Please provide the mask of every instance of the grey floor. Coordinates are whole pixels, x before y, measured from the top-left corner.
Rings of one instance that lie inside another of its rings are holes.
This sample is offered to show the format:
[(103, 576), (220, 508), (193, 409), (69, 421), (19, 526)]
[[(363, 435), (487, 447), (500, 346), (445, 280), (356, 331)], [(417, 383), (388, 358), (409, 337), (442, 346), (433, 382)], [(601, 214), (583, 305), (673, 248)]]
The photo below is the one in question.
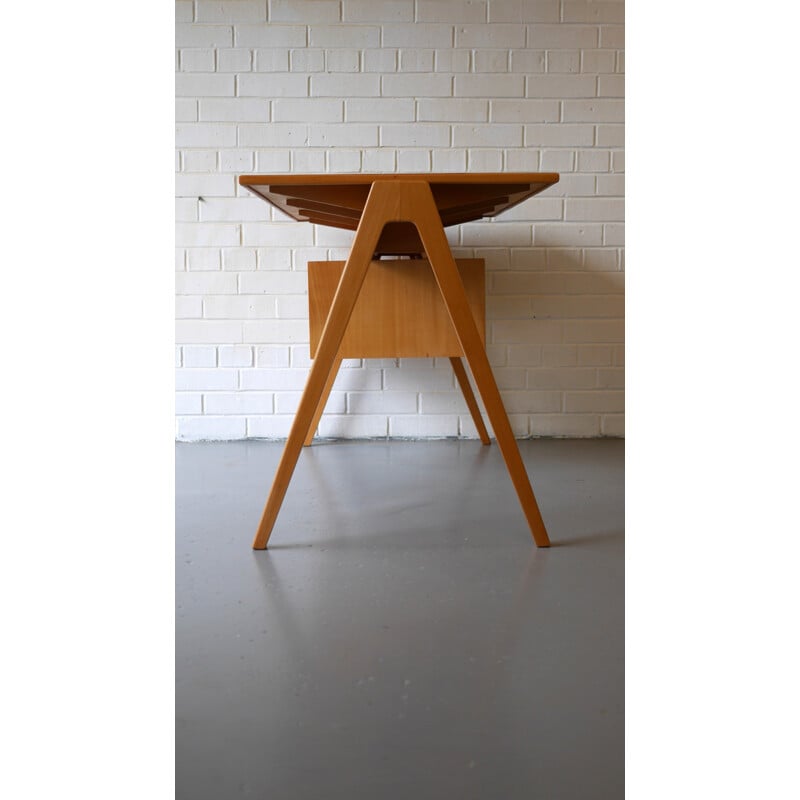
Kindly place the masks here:
[(178, 444), (176, 453), (177, 677), (176, 775), (178, 800), (222, 800), (239, 797), (291, 800), (353, 798), (402, 799), (595, 800), (623, 797), (624, 689), (624, 443), (620, 440), (535, 440), (519, 442), (554, 547), (542, 551), (534, 546), (498, 449), (470, 441), (321, 443), (303, 451), (267, 551), (251, 551), (250, 544), (283, 444), (270, 442)]

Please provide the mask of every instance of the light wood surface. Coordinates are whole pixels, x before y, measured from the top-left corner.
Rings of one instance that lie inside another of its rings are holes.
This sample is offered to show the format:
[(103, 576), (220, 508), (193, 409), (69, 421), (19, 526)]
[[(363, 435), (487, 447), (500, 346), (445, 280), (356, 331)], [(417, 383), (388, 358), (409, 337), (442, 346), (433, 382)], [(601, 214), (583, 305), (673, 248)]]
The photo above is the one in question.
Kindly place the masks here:
[[(311, 445), (343, 358), (379, 358), (450, 357), (460, 387), (481, 440), (487, 445), (490, 441), (460, 357), (462, 353), (428, 260), (422, 259), (404, 260), (373, 260), (368, 269), (335, 362), (304, 442), (305, 447)], [(313, 359), (345, 264), (342, 260), (308, 263), (310, 342), (310, 355)], [(481, 259), (456, 259), (457, 264), (482, 341), (485, 341), (485, 262)]]
[[(461, 174), (441, 173), (404, 175), (372, 173), (370, 174), (324, 175), (241, 175), (238, 182), (295, 220), (352, 230), (356, 230), (372, 184), (376, 181), (391, 183), (422, 181), (429, 185), (436, 204), (438, 218), (445, 227), (499, 214), (557, 182), (559, 178), (558, 173), (487, 173)], [(376, 255), (409, 255), (423, 252), (416, 228), (406, 220), (394, 220), (379, 236), (375, 249)]]
[[(463, 283), (443, 230), (444, 219), (430, 182), (434, 176), (370, 176), (374, 181), (369, 187), (350, 254), (346, 262), (322, 332), (293, 424), (291, 428), (253, 544), (257, 550), (266, 547), (304, 442), (313, 430), (325, 392), (332, 384), (342, 341), (385, 225), (394, 222), (411, 223), (416, 227), (461, 349), (468, 363), (535, 542), (540, 547), (549, 546), (550, 542), (495, 381)], [(448, 202), (453, 202), (452, 192), (471, 184), (493, 183), (478, 176), (447, 176)], [(348, 189), (363, 188), (363, 180), (342, 181), (342, 176), (316, 176), (323, 187), (342, 186)], [(251, 180), (255, 176), (242, 176), (240, 183), (250, 186), (272, 186), (269, 175), (260, 182)], [(293, 176), (297, 181), (286, 181), (286, 176), (280, 176), (284, 185), (307, 186), (309, 176)], [(359, 211), (360, 198), (351, 192), (343, 204)], [(556, 181), (558, 176), (537, 185), (527, 196)], [(475, 213), (476, 195), (469, 195)], [(518, 201), (508, 198), (506, 208)], [(463, 212), (463, 199), (458, 207)], [(369, 176), (352, 176), (361, 179)]]
[[(405, 260), (371, 261), (340, 348), (340, 356), (347, 358), (383, 358), (446, 357), (462, 355), (461, 347), (451, 323), (429, 262), (423, 259)], [(346, 262), (332, 261), (328, 262), (308, 262), (309, 300), (310, 356), (315, 357), (318, 343)], [(485, 272), (483, 259), (459, 259), (456, 263), (482, 343), (485, 339)]]
[(304, 441), (305, 446), (311, 445), (315, 433), (317, 429), (338, 373), (343, 359), (341, 355), (337, 355), (324, 386), (322, 394), (314, 414)]
[(452, 322), (481, 397), (534, 540), (538, 547), (548, 547), (550, 542), (509, 421), (484, 348), (469, 308), (469, 304), (443, 229), (436, 219), (436, 206), (430, 188), (424, 183), (407, 183), (401, 193), (403, 204), (396, 212), (407, 215), (416, 224)]
[(474, 423), (476, 427), (479, 437), (484, 445), (490, 445), (490, 439), (486, 428), (482, 418), (478, 404), (474, 396), (467, 374), (460, 357), (451, 357), (450, 361)]
[(384, 182), (375, 182), (370, 190), (349, 256), (346, 262), (307, 380), (272, 486), (253, 544), (254, 549), (262, 549), (266, 547), (305, 439), (309, 433), (326, 384), (329, 379), (343, 336), (374, 253), (384, 222), (396, 219), (396, 201), (394, 187)]

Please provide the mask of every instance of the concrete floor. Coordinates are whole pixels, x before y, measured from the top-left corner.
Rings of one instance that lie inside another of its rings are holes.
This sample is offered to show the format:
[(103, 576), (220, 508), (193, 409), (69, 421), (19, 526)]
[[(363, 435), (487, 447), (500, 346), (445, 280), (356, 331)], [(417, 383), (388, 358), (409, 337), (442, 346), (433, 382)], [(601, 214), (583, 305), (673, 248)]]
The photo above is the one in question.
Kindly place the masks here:
[(178, 444), (176, 457), (177, 521), (177, 695), (176, 766), (178, 800), (224, 800), (247, 797), (282, 800), (397, 799), (435, 800), (604, 800), (624, 796), (624, 585), (623, 442), (619, 440), (536, 440), (519, 442), (554, 547), (536, 550), (497, 447), (470, 441), (401, 442), (371, 441), (316, 444), (303, 452), (266, 552), (249, 548), (283, 445), (270, 442)]

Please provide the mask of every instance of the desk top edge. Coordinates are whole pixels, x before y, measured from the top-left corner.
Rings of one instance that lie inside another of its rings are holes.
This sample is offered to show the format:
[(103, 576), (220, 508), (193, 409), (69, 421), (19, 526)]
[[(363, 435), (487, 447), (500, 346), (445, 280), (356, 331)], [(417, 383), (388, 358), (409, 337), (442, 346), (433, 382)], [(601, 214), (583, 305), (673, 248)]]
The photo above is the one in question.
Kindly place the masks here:
[(306, 174), (244, 174), (239, 176), (238, 183), (243, 186), (280, 185), (322, 185), (326, 184), (343, 185), (356, 185), (371, 184), (377, 180), (400, 181), (424, 181), (429, 183), (460, 184), (518, 184), (522, 183), (537, 184), (556, 184), (560, 177), (559, 173), (547, 173), (356, 173), (336, 174), (328, 173)]

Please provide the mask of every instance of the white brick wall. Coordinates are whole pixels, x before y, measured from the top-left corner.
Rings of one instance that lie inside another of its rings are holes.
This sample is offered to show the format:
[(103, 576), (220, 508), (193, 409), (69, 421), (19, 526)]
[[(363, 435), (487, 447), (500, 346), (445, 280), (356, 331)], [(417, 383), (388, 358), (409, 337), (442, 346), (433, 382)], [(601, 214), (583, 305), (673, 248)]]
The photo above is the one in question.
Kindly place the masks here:
[[(619, 436), (624, 434), (624, 53), (624, 3), (569, 0), (179, 0), (176, 4), (176, 145), (178, 150), (176, 184), (176, 388), (177, 437), (182, 440), (286, 436), (309, 363), (305, 272), (308, 259), (343, 258), (353, 234), (292, 222), (236, 185), (241, 172), (341, 172), (554, 170), (562, 173), (561, 183), (492, 222), (472, 223), (446, 231), (458, 256), (487, 259), (487, 346), (517, 436)], [(446, 359), (349, 361), (337, 381), (319, 431), (327, 436), (477, 436)]]

